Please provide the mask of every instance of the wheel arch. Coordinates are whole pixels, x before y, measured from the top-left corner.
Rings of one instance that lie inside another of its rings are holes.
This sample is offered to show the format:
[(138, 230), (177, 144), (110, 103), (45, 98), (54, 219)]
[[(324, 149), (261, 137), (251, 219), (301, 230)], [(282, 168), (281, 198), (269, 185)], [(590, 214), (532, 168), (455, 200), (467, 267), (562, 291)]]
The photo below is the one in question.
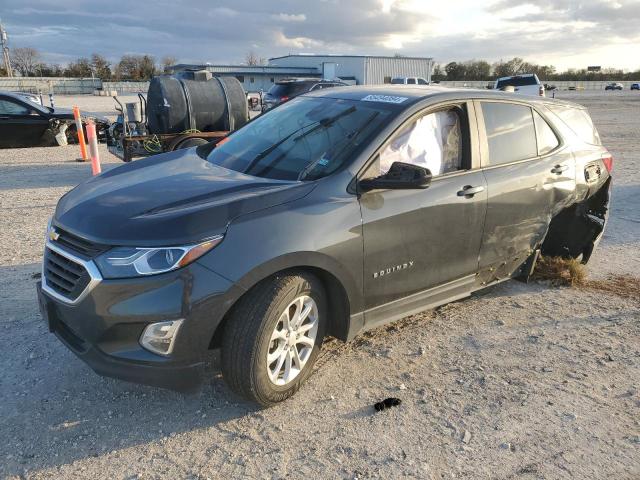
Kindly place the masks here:
[[(306, 256), (306, 262), (296, 262), (296, 258), (303, 254), (295, 254), (284, 259), (279, 258), (257, 268), (243, 277), (236, 284), (242, 288), (242, 292), (232, 301), (216, 327), (208, 348), (218, 348), (221, 344), (225, 325), (239, 301), (251, 290), (263, 282), (277, 275), (293, 274), (306, 272), (314, 275), (322, 282), (328, 302), (328, 310), (329, 323), (327, 327), (327, 334), (345, 341), (352, 336), (351, 313), (360, 311), (362, 300), (354, 281), (349, 280), (345, 273), (332, 269), (326, 257), (320, 263), (315, 255)], [(316, 261), (312, 261), (315, 257)]]

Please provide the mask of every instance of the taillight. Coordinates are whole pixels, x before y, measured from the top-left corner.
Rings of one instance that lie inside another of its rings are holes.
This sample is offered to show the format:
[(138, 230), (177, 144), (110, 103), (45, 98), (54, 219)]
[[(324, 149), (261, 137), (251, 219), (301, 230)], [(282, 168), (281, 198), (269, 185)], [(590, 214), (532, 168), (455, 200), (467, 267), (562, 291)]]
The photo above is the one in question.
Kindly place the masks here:
[(601, 159), (604, 164), (606, 169), (610, 173), (612, 172), (613, 164), (613, 159), (612, 154), (608, 153), (602, 155)]
[(539, 86), (539, 94), (540, 96), (544, 96), (545, 92), (544, 88), (543, 86)]
[(280, 100), (282, 101), (280, 102), (285, 102), (290, 98), (287, 96), (282, 96)]

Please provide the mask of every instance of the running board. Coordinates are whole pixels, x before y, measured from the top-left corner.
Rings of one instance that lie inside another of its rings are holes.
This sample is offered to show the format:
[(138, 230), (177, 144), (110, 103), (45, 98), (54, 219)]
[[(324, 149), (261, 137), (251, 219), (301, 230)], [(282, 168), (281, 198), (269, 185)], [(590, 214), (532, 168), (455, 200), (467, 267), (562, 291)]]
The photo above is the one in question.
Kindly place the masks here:
[(459, 279), (385, 304), (369, 309), (364, 312), (365, 322), (361, 331), (368, 330), (423, 311), (435, 308), (444, 304), (470, 296), (476, 277), (475, 275), (470, 275)]

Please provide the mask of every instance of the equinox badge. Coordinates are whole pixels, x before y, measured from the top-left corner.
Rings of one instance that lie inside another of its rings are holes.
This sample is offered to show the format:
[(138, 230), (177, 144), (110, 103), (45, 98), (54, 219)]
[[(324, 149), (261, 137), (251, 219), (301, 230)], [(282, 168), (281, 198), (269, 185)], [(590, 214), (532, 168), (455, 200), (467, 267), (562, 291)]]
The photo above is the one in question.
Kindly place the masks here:
[(377, 271), (372, 274), (374, 279), (402, 270), (412, 267), (414, 265), (414, 261), (410, 261), (400, 264)]

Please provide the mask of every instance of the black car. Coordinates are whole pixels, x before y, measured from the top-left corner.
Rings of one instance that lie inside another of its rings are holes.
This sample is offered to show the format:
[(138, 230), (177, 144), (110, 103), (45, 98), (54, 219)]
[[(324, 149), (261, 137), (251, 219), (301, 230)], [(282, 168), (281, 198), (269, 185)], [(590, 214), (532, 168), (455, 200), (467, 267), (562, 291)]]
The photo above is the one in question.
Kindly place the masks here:
[(218, 143), (161, 155), (112, 169), (76, 187), (61, 198), (48, 228), (39, 296), (41, 309), (51, 331), (99, 374), (175, 389), (191, 389), (202, 381), (207, 350), (220, 348), (223, 376), (234, 391), (265, 406), (292, 396), (309, 374), (326, 335), (347, 341), (367, 329), (470, 295), (474, 291), (514, 278), (528, 279), (540, 254), (589, 260), (605, 229), (612, 158), (602, 144), (586, 110), (579, 105), (537, 97), (476, 90), (387, 86), (341, 88), (304, 94), (247, 124)]
[(621, 83), (613, 82), (614, 83), (610, 83), (605, 86), (605, 90), (623, 90), (624, 87), (623, 86)]
[(315, 79), (292, 79), (290, 80), (277, 81), (263, 97), (262, 102), (262, 111), (264, 112), (273, 108), (278, 105), (304, 93), (317, 90), (348, 85), (339, 81), (335, 81)]
[[(18, 93), (0, 91), (0, 148), (13, 148), (39, 146), (52, 146), (77, 142), (75, 122), (72, 110), (68, 109), (47, 107), (34, 102)], [(92, 117), (96, 124), (96, 131), (100, 140), (106, 140), (109, 121), (105, 118)], [(87, 115), (83, 115), (83, 120)]]

